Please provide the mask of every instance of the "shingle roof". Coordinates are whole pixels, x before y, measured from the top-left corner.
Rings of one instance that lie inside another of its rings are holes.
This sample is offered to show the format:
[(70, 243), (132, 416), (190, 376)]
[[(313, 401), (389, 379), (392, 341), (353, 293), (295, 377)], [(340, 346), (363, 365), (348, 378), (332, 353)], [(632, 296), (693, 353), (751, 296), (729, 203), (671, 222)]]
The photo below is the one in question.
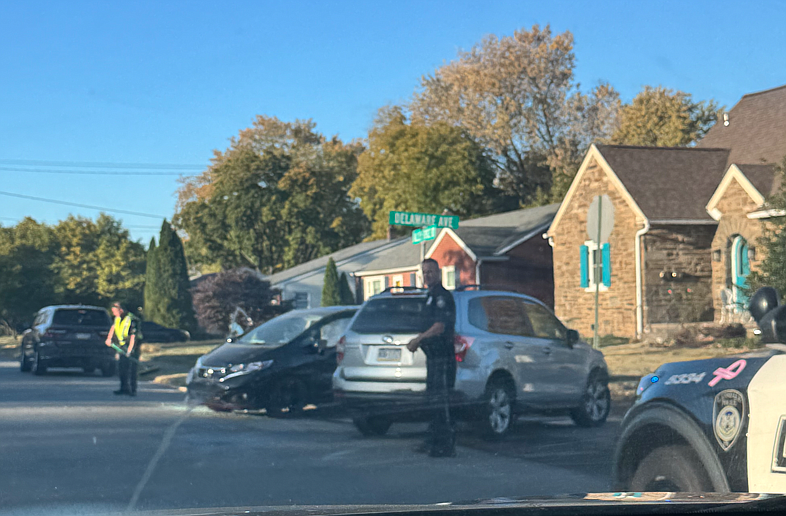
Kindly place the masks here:
[(737, 165), (740, 170), (748, 179), (753, 185), (765, 198), (777, 192), (780, 186), (781, 180), (780, 175), (775, 171), (775, 166), (771, 164), (765, 165)]
[[(459, 228), (454, 233), (479, 257), (491, 256), (504, 250), (509, 246), (538, 231), (545, 230), (550, 224), (559, 208), (559, 203), (545, 206), (513, 211), (460, 222)], [(420, 246), (411, 244), (408, 238), (399, 244), (381, 252), (377, 258), (369, 263), (359, 272), (387, 270), (401, 268), (416, 267), (420, 261)], [(426, 243), (426, 254), (430, 250), (435, 240)]]
[(786, 155), (786, 85), (773, 89), (746, 95), (728, 112), (729, 125), (725, 126), (722, 118), (716, 123), (698, 144), (697, 148), (731, 148), (728, 164), (748, 164), (779, 163)]
[(325, 268), (329, 259), (331, 257), (338, 263), (364, 253), (376, 250), (386, 245), (395, 245), (395, 243), (384, 239), (367, 242), (363, 242), (338, 251), (304, 263), (280, 272), (270, 275), (265, 278), (272, 285), (277, 285), (302, 275), (321, 270)]
[(599, 145), (598, 149), (645, 215), (651, 220), (713, 221), (704, 208), (724, 176), (729, 153), (728, 149), (648, 147)]

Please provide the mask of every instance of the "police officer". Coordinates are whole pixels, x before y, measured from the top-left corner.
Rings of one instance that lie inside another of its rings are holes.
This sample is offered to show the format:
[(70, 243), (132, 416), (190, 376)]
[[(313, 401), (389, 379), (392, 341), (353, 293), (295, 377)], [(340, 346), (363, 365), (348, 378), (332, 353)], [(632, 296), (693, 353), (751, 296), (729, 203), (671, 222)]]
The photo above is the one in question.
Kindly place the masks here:
[(115, 302), (112, 306), (112, 312), (115, 318), (106, 340), (106, 345), (110, 347), (113, 342), (125, 352), (119, 354), (119, 362), (118, 366), (120, 381), (120, 389), (112, 392), (116, 395), (123, 395), (136, 396), (137, 384), (137, 369), (141, 347), (141, 333), (138, 319), (132, 314), (126, 311), (121, 303)]
[(433, 457), (455, 456), (455, 429), (450, 413), (450, 393), (455, 383), (456, 365), (453, 339), (455, 328), (456, 310), (452, 295), (442, 286), (440, 270), (438, 262), (432, 259), (426, 259), (420, 264), (424, 283), (429, 288), (425, 303), (425, 314), (429, 324), (428, 329), (413, 339), (406, 347), (414, 353), (418, 348), (422, 348), (427, 358), (427, 377), (426, 388), (428, 407), (431, 414), (429, 433), (424, 449)]

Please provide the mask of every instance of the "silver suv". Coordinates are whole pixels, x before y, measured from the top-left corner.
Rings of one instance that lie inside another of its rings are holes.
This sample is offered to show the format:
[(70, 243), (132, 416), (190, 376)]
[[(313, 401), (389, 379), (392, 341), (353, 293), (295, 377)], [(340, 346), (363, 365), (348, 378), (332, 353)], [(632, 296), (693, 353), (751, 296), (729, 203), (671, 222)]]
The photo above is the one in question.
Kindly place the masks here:
[[(607, 367), (603, 355), (580, 340), (577, 331), (567, 329), (545, 305), (532, 297), (503, 291), (488, 291), (476, 288), (453, 291), (456, 306), (455, 349), (458, 363), (453, 404), (459, 417), (477, 420), (489, 438), (500, 438), (508, 432), (518, 415), (526, 413), (569, 413), (576, 424), (583, 426), (597, 426), (604, 423), (610, 410)], [(424, 316), (426, 290), (411, 288), (392, 288), (367, 300), (355, 316), (337, 346), (338, 366), (333, 376), (334, 395), (354, 412), (356, 426), (364, 435), (383, 435), (392, 422), (411, 415), (421, 408), (426, 376), (426, 358), (421, 350), (411, 354), (405, 345), (427, 326)]]

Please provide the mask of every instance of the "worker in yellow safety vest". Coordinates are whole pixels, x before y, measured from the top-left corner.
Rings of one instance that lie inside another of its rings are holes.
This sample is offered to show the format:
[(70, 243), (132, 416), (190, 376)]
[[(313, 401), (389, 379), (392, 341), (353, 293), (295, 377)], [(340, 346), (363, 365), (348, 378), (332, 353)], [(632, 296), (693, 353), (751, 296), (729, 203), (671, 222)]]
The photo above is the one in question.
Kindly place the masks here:
[(137, 368), (141, 347), (141, 333), (138, 319), (132, 314), (127, 312), (121, 303), (115, 302), (112, 306), (112, 312), (115, 318), (106, 340), (106, 345), (111, 347), (113, 342), (124, 352), (119, 354), (118, 370), (120, 379), (120, 389), (115, 391), (114, 394), (136, 396), (137, 384)]

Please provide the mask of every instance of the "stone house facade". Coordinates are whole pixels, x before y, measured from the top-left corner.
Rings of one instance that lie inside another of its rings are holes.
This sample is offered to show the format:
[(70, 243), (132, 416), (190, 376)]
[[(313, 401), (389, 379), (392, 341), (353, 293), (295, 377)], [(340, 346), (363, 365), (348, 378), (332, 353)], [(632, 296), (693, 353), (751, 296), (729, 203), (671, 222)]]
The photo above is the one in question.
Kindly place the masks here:
[[(756, 245), (768, 220), (785, 215), (767, 208), (766, 199), (780, 188), (780, 177), (774, 165), (786, 157), (786, 86), (746, 96), (714, 126), (697, 146), (689, 148), (668, 148), (592, 145), (546, 235), (553, 247), (556, 314), (585, 335), (593, 331), (595, 285), (599, 282), (599, 333), (639, 338), (656, 324), (724, 320), (725, 312), (743, 312), (747, 305), (747, 276), (759, 266), (764, 257)], [(595, 196), (608, 195), (614, 208), (614, 228), (599, 254), (587, 232), (587, 211)], [(601, 263), (602, 273), (596, 282), (592, 264)]]

